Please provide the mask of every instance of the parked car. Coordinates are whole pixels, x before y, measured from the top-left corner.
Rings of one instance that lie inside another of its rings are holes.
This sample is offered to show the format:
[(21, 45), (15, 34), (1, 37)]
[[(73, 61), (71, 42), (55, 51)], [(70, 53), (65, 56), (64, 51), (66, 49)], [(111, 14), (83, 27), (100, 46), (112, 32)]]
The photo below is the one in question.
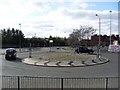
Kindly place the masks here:
[(86, 53), (93, 54), (94, 52), (94, 50), (92, 49), (90, 49), (86, 47), (81, 46), (75, 49), (76, 54), (77, 53)]
[(13, 48), (7, 48), (5, 52), (5, 59), (8, 60), (15, 60), (16, 59), (16, 55), (17, 51)]

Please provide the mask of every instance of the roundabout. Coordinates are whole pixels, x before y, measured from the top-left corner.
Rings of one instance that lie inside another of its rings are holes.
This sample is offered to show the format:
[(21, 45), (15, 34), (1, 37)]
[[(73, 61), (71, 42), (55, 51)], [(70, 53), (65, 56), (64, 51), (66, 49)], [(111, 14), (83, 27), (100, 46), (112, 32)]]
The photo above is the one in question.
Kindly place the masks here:
[[(115, 53), (103, 52), (101, 50), (101, 60), (99, 59), (95, 59), (91, 54), (89, 58), (88, 58), (86, 57), (87, 60), (83, 60), (86, 62), (82, 62), (83, 59), (80, 56), (78, 60), (77, 58), (70, 56), (74, 59), (69, 59), (68, 60), (69, 56), (66, 58), (60, 57), (60, 55), (66, 57), (65, 53), (69, 55), (73, 54), (73, 55), (81, 56), (87, 56), (90, 54), (74, 54), (75, 53), (71, 51), (73, 50), (63, 50), (63, 49), (58, 50), (53, 48), (51, 53), (50, 50), (49, 52), (50, 48), (42, 48), (38, 49), (38, 47), (36, 51), (36, 49), (32, 51), (32, 58), (27, 58), (29, 57), (29, 53), (28, 51), (22, 52), (17, 54), (17, 59), (12, 61), (6, 60), (4, 59), (4, 55), (1, 55), (2, 63), (3, 76), (4, 75), (18, 75), (35, 76), (46, 76), (63, 77), (90, 77), (107, 76), (117, 76), (118, 74), (118, 58), (119, 54)], [(53, 56), (54, 58), (54, 60), (49, 59)], [(92, 55), (95, 56), (96, 58), (96, 55)], [(91, 57), (93, 58), (90, 59), (90, 57)], [(39, 63), (37, 62), (38, 60), (39, 62)], [(48, 57), (49, 55), (50, 57)], [(82, 63), (84, 64), (81, 64)]]
[(102, 64), (109, 62), (109, 60), (108, 59), (103, 57), (97, 58), (95, 54), (89, 54), (85, 53), (79, 54), (74, 53), (72, 50), (65, 50), (61, 49), (63, 50), (53, 50), (51, 51), (47, 50), (43, 50), (45, 51), (41, 53), (37, 56), (29, 58), (25, 58), (21, 61), (26, 64), (38, 66), (51, 67), (81, 67), (90, 66)]

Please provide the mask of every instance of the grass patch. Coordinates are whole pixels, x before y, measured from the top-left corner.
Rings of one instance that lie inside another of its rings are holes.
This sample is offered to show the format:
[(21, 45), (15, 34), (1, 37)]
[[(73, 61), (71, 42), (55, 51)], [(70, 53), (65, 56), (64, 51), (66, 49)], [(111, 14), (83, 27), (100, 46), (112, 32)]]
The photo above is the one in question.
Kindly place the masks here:
[(51, 51), (47, 51), (46, 53), (55, 53), (57, 51), (49, 50)]
[(66, 50), (74, 50), (74, 48), (70, 47), (66, 47), (62, 49)]
[(66, 60), (64, 61), (69, 60), (87, 60), (94, 57), (93, 55), (89, 55), (81, 54), (70, 54), (68, 55), (53, 55), (55, 56), (51, 55), (50, 54), (49, 59), (52, 60)]

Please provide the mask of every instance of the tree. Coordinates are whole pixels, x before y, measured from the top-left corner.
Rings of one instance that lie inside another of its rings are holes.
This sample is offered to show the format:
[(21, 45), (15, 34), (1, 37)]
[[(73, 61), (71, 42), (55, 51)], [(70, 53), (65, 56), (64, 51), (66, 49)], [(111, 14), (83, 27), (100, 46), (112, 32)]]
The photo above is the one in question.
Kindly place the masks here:
[(88, 39), (89, 40), (91, 36), (95, 33), (96, 29), (92, 28), (94, 27), (88, 26), (80, 26), (80, 28), (78, 29), (73, 29), (73, 32), (69, 35), (68, 42), (69, 45), (79, 45), (82, 40), (84, 39)]
[(20, 43), (20, 39), (21, 41), (21, 47), (24, 43), (24, 39), (25, 41), (24, 34), (23, 35), (22, 31), (16, 29), (16, 31), (13, 27), (12, 29), (8, 28), (9, 29), (5, 29), (1, 30), (2, 40), (2, 46), (5, 47), (18, 47)]

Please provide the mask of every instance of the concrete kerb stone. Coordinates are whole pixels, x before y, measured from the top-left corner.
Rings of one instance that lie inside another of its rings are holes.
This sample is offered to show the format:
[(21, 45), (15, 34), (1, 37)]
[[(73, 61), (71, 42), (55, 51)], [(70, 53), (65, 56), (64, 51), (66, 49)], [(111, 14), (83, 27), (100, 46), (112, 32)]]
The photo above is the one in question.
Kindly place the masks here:
[(58, 61), (52, 61), (48, 63), (47, 66), (52, 66), (50, 67), (54, 66), (52, 67), (56, 66), (59, 66), (58, 62), (59, 63), (61, 62)]
[(43, 61), (43, 60), (40, 61), (35, 64), (38, 66), (46, 66), (48, 62), (49, 64), (49, 61), (47, 60)]
[(25, 58), (25, 59), (21, 61), (24, 63), (25, 63), (33, 65), (37, 65), (37, 64), (40, 60), (36, 58)]
[(91, 60), (88, 60), (83, 63), (87, 66), (97, 65), (96, 64), (96, 63)]
[(59, 61), (55, 64), (58, 66), (60, 66), (59, 63), (60, 65), (61, 61)]
[(106, 58), (102, 57), (99, 59), (95, 58), (91, 60), (81, 61), (82, 60), (78, 61), (80, 60), (76, 61), (75, 60), (71, 61), (55, 61), (45, 60), (41, 60), (34, 58), (26, 58), (23, 60), (22, 61), (22, 62), (27, 64), (39, 66), (54, 67), (78, 67), (91, 66), (95, 65), (102, 64), (109, 62), (110, 60)]
[(59, 63), (59, 66), (70, 66), (69, 61), (61, 61), (63, 62)]
[(109, 62), (110, 60), (106, 58), (102, 57), (98, 58), (100, 59), (94, 58), (96, 59), (92, 60), (93, 62), (99, 64), (103, 64)]
[(81, 67), (85, 66), (84, 62), (83, 64), (82, 61), (73, 61), (75, 62), (71, 63), (73, 67)]

